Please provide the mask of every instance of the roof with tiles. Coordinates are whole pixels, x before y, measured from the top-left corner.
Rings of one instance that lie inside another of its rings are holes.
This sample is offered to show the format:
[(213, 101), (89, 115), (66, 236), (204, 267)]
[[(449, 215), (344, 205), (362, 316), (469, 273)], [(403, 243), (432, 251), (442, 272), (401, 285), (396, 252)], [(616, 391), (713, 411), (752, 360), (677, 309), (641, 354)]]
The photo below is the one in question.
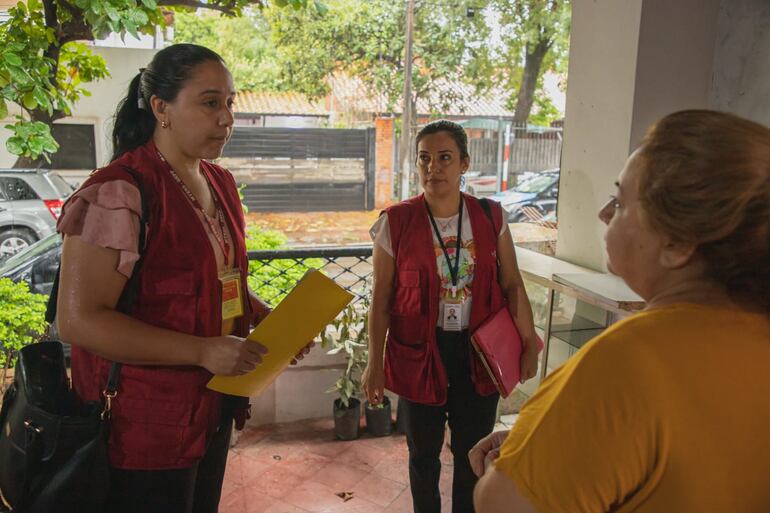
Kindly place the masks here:
[[(436, 87), (429, 98), (421, 98), (417, 104), (417, 115), (428, 115), (432, 113), (439, 113), (446, 116), (485, 117), (513, 117), (513, 112), (505, 107), (505, 95), (500, 92), (494, 92), (482, 96), (475, 94), (473, 86), (462, 83), (445, 81)], [(329, 115), (325, 99), (312, 102), (299, 93), (278, 93), (241, 91), (236, 102), (236, 112), (244, 114), (307, 115)], [(388, 109), (387, 100), (384, 94), (374, 92), (356, 78), (343, 75), (336, 75), (329, 78), (329, 84), (331, 88), (331, 102), (341, 111), (363, 112), (377, 114), (401, 114), (400, 100), (394, 109)]]
[(240, 114), (263, 114), (309, 116), (326, 116), (330, 113), (325, 107), (325, 99), (311, 101), (303, 95), (295, 92), (239, 91), (235, 103), (235, 113)]

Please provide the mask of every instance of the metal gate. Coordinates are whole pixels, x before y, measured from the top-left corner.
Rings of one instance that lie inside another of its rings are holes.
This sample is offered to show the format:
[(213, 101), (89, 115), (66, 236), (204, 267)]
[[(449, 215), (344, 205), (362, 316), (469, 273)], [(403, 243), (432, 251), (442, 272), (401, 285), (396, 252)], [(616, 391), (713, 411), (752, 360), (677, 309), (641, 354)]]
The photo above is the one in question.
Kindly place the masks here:
[(246, 184), (243, 190), (244, 202), (251, 212), (370, 210), (374, 208), (374, 157), (375, 133), (373, 128), (365, 129), (269, 128), (236, 126), (222, 157), (218, 162), (230, 170), (239, 184)]

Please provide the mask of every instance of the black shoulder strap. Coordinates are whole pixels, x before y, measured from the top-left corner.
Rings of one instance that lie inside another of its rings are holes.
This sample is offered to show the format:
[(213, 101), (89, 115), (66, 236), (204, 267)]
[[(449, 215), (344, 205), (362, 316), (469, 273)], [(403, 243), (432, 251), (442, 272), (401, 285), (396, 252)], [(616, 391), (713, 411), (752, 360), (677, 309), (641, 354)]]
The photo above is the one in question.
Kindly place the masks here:
[(495, 240), (497, 239), (498, 230), (494, 221), (493, 216), (491, 210), (491, 206), (487, 198), (483, 198), (479, 200), (481, 206), (489, 220), (496, 235)]
[[(138, 292), (139, 277), (145, 245), (146, 229), (149, 218), (149, 214), (146, 197), (141, 176), (136, 170), (127, 166), (120, 166), (131, 175), (139, 191), (141, 204), (141, 213), (138, 245), (139, 259), (134, 266), (132, 274), (125, 286), (118, 301), (116, 308), (119, 312), (130, 313), (134, 306), (136, 296)], [(59, 288), (61, 262), (58, 267), (47, 305), (45, 319), (49, 324), (55, 321)], [(114, 393), (117, 389), (121, 364), (113, 361), (108, 380), (106, 391)]]

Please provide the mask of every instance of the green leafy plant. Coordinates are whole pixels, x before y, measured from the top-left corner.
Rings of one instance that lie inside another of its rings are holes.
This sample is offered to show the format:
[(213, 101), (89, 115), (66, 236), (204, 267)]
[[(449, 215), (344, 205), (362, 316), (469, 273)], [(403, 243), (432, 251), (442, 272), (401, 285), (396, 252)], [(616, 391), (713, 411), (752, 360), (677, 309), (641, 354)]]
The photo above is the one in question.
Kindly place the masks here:
[(350, 401), (361, 393), (361, 375), (366, 365), (368, 357), (368, 313), (370, 302), (368, 287), (364, 286), (359, 293), (361, 299), (348, 305), (342, 312), (321, 334), (321, 347), (328, 349), (327, 354), (344, 354), (346, 365), (336, 382), (326, 391), (330, 393), (337, 393), (343, 408), (350, 408)]
[(14, 358), (19, 349), (37, 340), (44, 333), (46, 326), (45, 315), (47, 296), (30, 292), (28, 284), (24, 282), (15, 283), (11, 280), (6, 278), (0, 278), (0, 349), (0, 364), (3, 368), (3, 384), (7, 369), (12, 366)]
[[(103, 57), (93, 54), (85, 42), (103, 38), (112, 33), (124, 35), (154, 34), (157, 27), (165, 27), (173, 18), (173, 11), (202, 8), (233, 17), (241, 16), (250, 7), (262, 9), (268, 5), (267, 0), (26, 0), (8, 9), (0, 25), (0, 120), (8, 116), (9, 107), (18, 106), (22, 112), (8, 128), (13, 132), (7, 144), (8, 151), (19, 156), (18, 167), (36, 167), (59, 148), (49, 131), (55, 121), (71, 114), (73, 105), (89, 92), (86, 87), (88, 83), (108, 77), (109, 73)], [(274, 0), (273, 5), (301, 10), (313, 7), (319, 13), (327, 11), (323, 2), (312, 0)], [(45, 125), (49, 130), (43, 130), (39, 124)]]
[[(324, 261), (319, 258), (311, 258), (300, 263), (291, 259), (285, 259), (273, 260), (266, 263), (250, 260), (248, 282), (250, 287), (258, 296), (272, 307), (278, 304), (310, 268), (322, 268)], [(266, 230), (254, 225), (249, 225), (247, 229), (246, 246), (248, 251), (261, 250), (274, 250), (286, 248), (287, 239), (285, 235), (275, 230)]]

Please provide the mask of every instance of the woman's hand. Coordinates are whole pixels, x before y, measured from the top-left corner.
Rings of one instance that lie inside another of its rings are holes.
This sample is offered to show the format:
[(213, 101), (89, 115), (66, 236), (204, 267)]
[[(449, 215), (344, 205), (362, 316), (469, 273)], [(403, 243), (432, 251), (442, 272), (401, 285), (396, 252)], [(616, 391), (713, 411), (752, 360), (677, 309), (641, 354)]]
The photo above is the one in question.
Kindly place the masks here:
[(509, 431), (498, 431), (494, 432), (482, 439), (469, 451), (468, 455), (472, 469), (478, 478), (483, 476), (487, 468), (499, 455), (499, 449), (502, 444), (508, 435)]
[(316, 342), (312, 341), (302, 348), (294, 357), (291, 361), (291, 365), (297, 365), (298, 362), (303, 359), (305, 355), (307, 355)]
[(232, 336), (222, 336), (203, 339), (200, 361), (200, 365), (215, 375), (233, 376), (242, 375), (252, 371), (255, 367), (261, 363), (264, 355), (268, 353), (268, 349), (259, 343)]
[(522, 384), (526, 381), (532, 378), (537, 374), (538, 366), (538, 356), (539, 350), (537, 341), (529, 341), (526, 348), (522, 353), (520, 359), (520, 367), (521, 371), (520, 380)]
[(372, 405), (377, 405), (382, 402), (384, 395), (384, 370), (382, 364), (377, 365), (377, 364), (370, 361), (362, 375), (362, 388), (366, 395), (368, 402)]

